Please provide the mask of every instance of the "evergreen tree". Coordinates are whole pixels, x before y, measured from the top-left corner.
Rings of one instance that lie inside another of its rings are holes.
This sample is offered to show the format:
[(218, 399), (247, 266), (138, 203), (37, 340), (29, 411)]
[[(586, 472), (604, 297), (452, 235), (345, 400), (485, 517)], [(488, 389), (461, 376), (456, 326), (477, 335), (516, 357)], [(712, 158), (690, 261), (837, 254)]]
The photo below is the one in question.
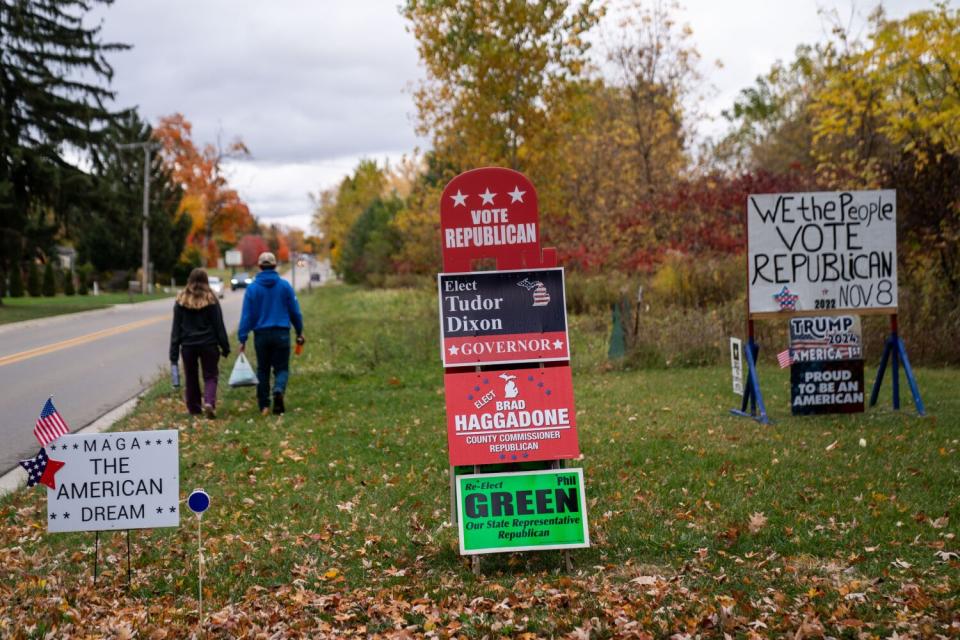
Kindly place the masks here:
[(77, 270), (77, 293), (80, 295), (88, 295), (88, 285), (89, 265), (81, 265)]
[(18, 261), (13, 261), (13, 266), (10, 272), (9, 281), (9, 289), (10, 297), (15, 298), (23, 297), (25, 293), (24, 288), (24, 284), (21, 269)]
[(12, 269), (17, 245), (31, 252), (36, 246), (51, 249), (54, 236), (67, 217), (71, 206), (80, 207), (71, 195), (82, 193), (85, 176), (64, 158), (64, 149), (88, 150), (102, 141), (104, 125), (114, 116), (105, 105), (114, 95), (107, 87), (113, 72), (105, 57), (107, 52), (128, 47), (101, 42), (99, 26), (90, 26), (88, 15), (95, 4), (110, 4), (113, 0), (0, 0), (0, 237), (0, 266)]
[(377, 198), (363, 212), (349, 231), (342, 252), (341, 266), (345, 281), (349, 283), (379, 284), (383, 276), (393, 271), (391, 257), (399, 247), (401, 239), (398, 232), (390, 225), (397, 213), (403, 206), (403, 201), (395, 197)]
[[(92, 154), (94, 192), (93, 201), (87, 210), (84, 224), (76, 226), (77, 246), (83, 260), (92, 262), (98, 270), (133, 269), (142, 265), (142, 235), (143, 153), (140, 149), (120, 150), (116, 145), (134, 142), (149, 142), (152, 138), (152, 128), (131, 111), (104, 130), (105, 143)], [(176, 216), (181, 194), (156, 154), (152, 154), (150, 172), (150, 257), (156, 272), (171, 272), (183, 250), (192, 222), (189, 215)]]
[(56, 294), (56, 276), (52, 262), (47, 262), (44, 270), (42, 288), (42, 294), (46, 297), (54, 297)]
[(72, 270), (63, 270), (63, 290), (66, 296), (72, 296), (76, 294), (76, 290), (74, 286), (74, 276)]
[(42, 295), (41, 280), (40, 274), (36, 264), (35, 260), (31, 259), (28, 266), (27, 289), (30, 296), (35, 297), (39, 297)]

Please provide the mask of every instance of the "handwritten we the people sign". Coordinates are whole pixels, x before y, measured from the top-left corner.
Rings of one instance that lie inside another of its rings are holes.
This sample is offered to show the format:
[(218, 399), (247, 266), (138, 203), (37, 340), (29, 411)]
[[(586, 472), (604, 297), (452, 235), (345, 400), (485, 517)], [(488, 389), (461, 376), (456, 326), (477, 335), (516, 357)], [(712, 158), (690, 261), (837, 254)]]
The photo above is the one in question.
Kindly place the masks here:
[(65, 435), (49, 445), (50, 455), (65, 464), (56, 474), (56, 488), (48, 488), (48, 532), (59, 532), (137, 529), (179, 526), (179, 450), (177, 429), (149, 431)]
[(895, 313), (898, 302), (896, 234), (896, 193), (893, 189), (872, 191), (824, 192), (750, 195), (747, 204), (749, 308), (751, 314), (774, 314), (817, 315), (841, 310), (862, 312), (873, 310)]

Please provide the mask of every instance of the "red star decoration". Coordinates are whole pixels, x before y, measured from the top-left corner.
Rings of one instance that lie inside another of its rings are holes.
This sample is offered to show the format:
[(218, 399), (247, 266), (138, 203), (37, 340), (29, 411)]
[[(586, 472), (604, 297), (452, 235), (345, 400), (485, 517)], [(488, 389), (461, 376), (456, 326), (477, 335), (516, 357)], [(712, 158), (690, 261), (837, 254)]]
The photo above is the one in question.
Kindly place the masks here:
[(65, 464), (64, 462), (48, 459), (46, 466), (38, 482), (45, 485), (52, 489), (56, 489), (55, 476), (56, 472), (60, 470)]

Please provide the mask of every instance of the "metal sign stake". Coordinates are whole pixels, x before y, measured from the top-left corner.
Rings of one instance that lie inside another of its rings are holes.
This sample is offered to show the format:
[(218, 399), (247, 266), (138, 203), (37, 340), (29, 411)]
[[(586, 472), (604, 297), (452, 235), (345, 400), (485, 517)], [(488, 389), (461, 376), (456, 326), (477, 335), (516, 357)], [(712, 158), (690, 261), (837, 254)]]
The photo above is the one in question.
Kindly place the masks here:
[(130, 591), (131, 585), (131, 572), (130, 549), (130, 532), (129, 528), (126, 532), (127, 561), (127, 573), (128, 583), (127, 581), (128, 592)]
[(94, 575), (94, 585), (96, 585), (98, 577), (99, 551), (99, 531), (95, 531), (95, 552)]
[(210, 507), (210, 496), (202, 489), (195, 489), (189, 496), (187, 502), (190, 509), (196, 514), (198, 529), (198, 626), (202, 634), (204, 626), (203, 603), (203, 568), (204, 562), (202, 550), (202, 515)]

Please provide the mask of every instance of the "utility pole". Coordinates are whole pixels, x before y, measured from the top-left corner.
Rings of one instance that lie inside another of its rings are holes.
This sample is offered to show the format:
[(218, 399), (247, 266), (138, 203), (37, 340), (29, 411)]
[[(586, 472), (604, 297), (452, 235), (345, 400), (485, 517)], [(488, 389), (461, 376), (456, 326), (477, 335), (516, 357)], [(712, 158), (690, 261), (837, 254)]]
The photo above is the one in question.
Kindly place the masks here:
[(296, 253), (290, 250), (291, 264), (291, 285), (295, 292), (296, 290), (296, 270), (297, 262)]
[(149, 273), (149, 230), (148, 226), (149, 214), (150, 155), (152, 151), (159, 148), (161, 144), (154, 142), (147, 141), (134, 143), (118, 144), (117, 148), (123, 150), (137, 148), (142, 148), (144, 152), (143, 204), (142, 237), (142, 270), (141, 293), (145, 295), (148, 291)]

